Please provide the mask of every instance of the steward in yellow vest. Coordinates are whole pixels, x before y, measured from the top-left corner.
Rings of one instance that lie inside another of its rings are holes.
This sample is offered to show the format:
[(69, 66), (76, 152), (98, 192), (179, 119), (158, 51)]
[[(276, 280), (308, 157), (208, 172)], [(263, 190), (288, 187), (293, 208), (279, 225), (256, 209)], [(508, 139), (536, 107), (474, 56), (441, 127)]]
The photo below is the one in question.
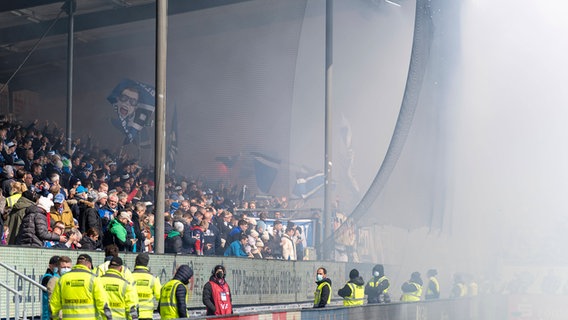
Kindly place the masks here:
[(358, 269), (352, 269), (349, 275), (350, 279), (343, 288), (338, 291), (339, 296), (343, 297), (343, 306), (359, 306), (364, 304), (364, 287), (365, 283), (363, 279), (359, 275)]
[(112, 312), (112, 316), (113, 320), (138, 320), (138, 297), (134, 286), (131, 285), (122, 275), (123, 262), (121, 258), (115, 256), (110, 262), (107, 272), (100, 278), (104, 288), (107, 293), (109, 300), (109, 305)]
[(159, 279), (151, 274), (148, 267), (149, 257), (148, 253), (141, 253), (136, 257), (135, 264), (135, 268), (132, 274), (134, 280), (139, 302), (139, 320), (153, 319), (154, 303), (154, 299), (158, 302), (160, 298), (161, 284)]
[(422, 290), (423, 280), (422, 282), (421, 276), (419, 272), (413, 272), (410, 279), (401, 286), (401, 288), (403, 293), (401, 297), (401, 301), (406, 302), (415, 302), (421, 300)]
[(388, 279), (384, 274), (384, 267), (380, 264), (376, 264), (373, 269), (373, 276), (368, 282), (365, 287), (365, 293), (368, 297), (368, 303), (391, 303), (390, 296), (389, 297), (388, 291), (390, 287), (390, 283)]
[(186, 286), (188, 285), (190, 280), (193, 276), (193, 269), (187, 265), (181, 265), (177, 270), (172, 280), (169, 281), (162, 287), (159, 302), (159, 311), (161, 319), (168, 319), (187, 318), (187, 309), (186, 305), (188, 297), (188, 291)]
[(316, 277), (316, 282), (317, 286), (314, 295), (314, 303), (313, 308), (322, 308), (329, 304), (331, 300), (331, 279), (327, 278), (327, 272), (325, 268), (321, 267), (317, 270)]
[(427, 274), (429, 281), (426, 294), (425, 297), (426, 300), (439, 299), (440, 295), (440, 286), (438, 281), (435, 276), (437, 275), (437, 270), (433, 269), (429, 269), (431, 270), (428, 270)]
[(51, 314), (57, 317), (61, 310), (63, 319), (74, 319), (78, 320), (93, 319), (112, 319), (112, 314), (109, 305), (107, 295), (100, 278), (96, 277), (92, 272), (92, 258), (86, 254), (80, 254), (77, 259), (77, 264), (68, 272), (62, 275), (55, 287), (50, 300), (50, 304)]

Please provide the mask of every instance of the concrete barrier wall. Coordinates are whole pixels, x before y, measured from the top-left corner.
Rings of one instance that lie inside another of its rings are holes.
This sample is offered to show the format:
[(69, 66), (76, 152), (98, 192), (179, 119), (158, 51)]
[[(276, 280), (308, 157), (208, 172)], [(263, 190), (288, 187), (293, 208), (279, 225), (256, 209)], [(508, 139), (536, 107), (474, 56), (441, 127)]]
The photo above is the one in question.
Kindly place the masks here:
[[(204, 308), (201, 301), (202, 287), (209, 279), (213, 267), (218, 264), (223, 264), (227, 270), (227, 280), (233, 293), (233, 301), (235, 305), (272, 304), (313, 301), (315, 286), (314, 282), (316, 269), (322, 265), (328, 270), (328, 275), (336, 284), (332, 291), (337, 292), (339, 284), (344, 285), (346, 271), (344, 263), (339, 263), (308, 261), (295, 262), (278, 260), (264, 260), (240, 258), (191, 256), (185, 255), (161, 255), (155, 254), (151, 256), (149, 266), (153, 274), (158, 276), (163, 284), (171, 278), (176, 267), (182, 264), (189, 264), (194, 270), (194, 277), (190, 285), (189, 308)], [(36, 249), (21, 247), (0, 247), (0, 261), (13, 267), (33, 279), (39, 282), (46, 270), (50, 257), (54, 255), (68, 255), (74, 262), (79, 254), (86, 253), (91, 254), (95, 266), (104, 262), (104, 252), (75, 251), (47, 249)], [(24, 293), (24, 299), (29, 302), (41, 302), (40, 291), (26, 283), (14, 283), (14, 277), (0, 267), (0, 281), (18, 289)], [(120, 254), (127, 266), (133, 268), (136, 254)], [(6, 301), (6, 290), (0, 289), (0, 301)], [(4, 315), (0, 310), (0, 317)]]

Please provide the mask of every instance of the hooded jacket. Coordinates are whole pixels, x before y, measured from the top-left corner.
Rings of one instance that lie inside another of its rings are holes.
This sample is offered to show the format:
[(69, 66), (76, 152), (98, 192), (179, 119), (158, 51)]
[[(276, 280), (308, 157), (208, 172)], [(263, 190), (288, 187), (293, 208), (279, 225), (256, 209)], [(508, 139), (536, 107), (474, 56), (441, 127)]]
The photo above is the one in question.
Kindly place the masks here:
[(35, 205), (34, 202), (25, 197), (21, 197), (14, 205), (8, 217), (7, 224), (9, 228), (10, 232), (8, 240), (8, 244), (12, 245), (16, 244), (17, 236), (18, 236), (20, 227), (24, 217), (26, 209), (31, 206)]
[(47, 213), (41, 208), (35, 205), (27, 208), (19, 232), (16, 244), (37, 247), (43, 247), (44, 241), (59, 241), (60, 235), (48, 231), (47, 218)]
[[(373, 271), (373, 276), (365, 286), (365, 293), (368, 297), (368, 303), (373, 303), (390, 302), (390, 298), (388, 295), (388, 290), (390, 286), (389, 280), (385, 277), (384, 272), (384, 267), (378, 264), (374, 266)], [(379, 275), (375, 275), (376, 272)], [(381, 300), (381, 295), (383, 296)]]
[[(160, 295), (160, 304), (159, 308), (161, 317), (164, 319), (169, 318), (164, 312), (172, 311), (164, 304), (172, 304), (174, 301), (171, 301), (171, 296), (167, 294), (168, 288), (170, 291), (174, 287), (175, 303), (177, 314), (177, 318), (187, 318), (187, 311), (186, 302), (187, 290), (186, 285), (189, 284), (189, 280), (193, 277), (193, 269), (187, 265), (181, 265), (176, 272), (173, 278), (163, 286)], [(183, 285), (179, 285), (180, 281)]]

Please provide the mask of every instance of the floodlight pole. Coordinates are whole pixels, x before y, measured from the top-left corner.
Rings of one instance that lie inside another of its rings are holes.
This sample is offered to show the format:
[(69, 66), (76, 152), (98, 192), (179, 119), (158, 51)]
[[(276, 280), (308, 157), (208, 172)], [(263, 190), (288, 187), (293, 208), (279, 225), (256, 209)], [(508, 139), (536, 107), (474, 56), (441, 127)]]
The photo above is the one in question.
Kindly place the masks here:
[(155, 96), (156, 104), (156, 119), (155, 138), (156, 142), (155, 153), (155, 199), (156, 205), (155, 220), (154, 253), (164, 253), (164, 233), (165, 223), (164, 219), (165, 203), (165, 157), (166, 128), (165, 124), (166, 116), (166, 77), (167, 55), (167, 34), (168, 18), (167, 14), (168, 6), (168, 0), (156, 0), (156, 7), (156, 88)]
[(63, 6), (63, 8), (68, 15), (68, 36), (67, 59), (67, 99), (66, 122), (66, 140), (67, 138), (66, 149), (70, 156), (72, 152), (72, 120), (73, 98), (73, 79), (74, 75), (73, 71), (74, 65), (74, 13), (76, 9), (76, 0), (67, 0)]
[(323, 228), (325, 242), (321, 242), (323, 249), (322, 255), (325, 260), (333, 260), (333, 253), (335, 245), (333, 240), (327, 241), (332, 238), (333, 231), (332, 218), (331, 192), (332, 170), (332, 141), (331, 137), (332, 133), (332, 88), (333, 54), (333, 0), (326, 0), (325, 59), (326, 70), (325, 71), (325, 130), (324, 137), (325, 143), (324, 158), (324, 198), (323, 221)]

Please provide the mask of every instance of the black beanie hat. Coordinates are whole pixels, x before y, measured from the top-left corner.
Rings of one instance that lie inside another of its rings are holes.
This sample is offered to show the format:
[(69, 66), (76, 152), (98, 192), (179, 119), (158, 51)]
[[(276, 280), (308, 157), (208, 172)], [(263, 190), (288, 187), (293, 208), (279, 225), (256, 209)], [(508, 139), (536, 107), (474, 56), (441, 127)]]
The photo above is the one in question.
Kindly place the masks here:
[(357, 269), (352, 269), (349, 274), (350, 279), (355, 279), (359, 277), (359, 273)]
[(141, 253), (136, 257), (135, 262), (135, 266), (142, 266), (147, 267), (149, 262), (149, 257), (148, 253), (144, 252), (145, 253)]

